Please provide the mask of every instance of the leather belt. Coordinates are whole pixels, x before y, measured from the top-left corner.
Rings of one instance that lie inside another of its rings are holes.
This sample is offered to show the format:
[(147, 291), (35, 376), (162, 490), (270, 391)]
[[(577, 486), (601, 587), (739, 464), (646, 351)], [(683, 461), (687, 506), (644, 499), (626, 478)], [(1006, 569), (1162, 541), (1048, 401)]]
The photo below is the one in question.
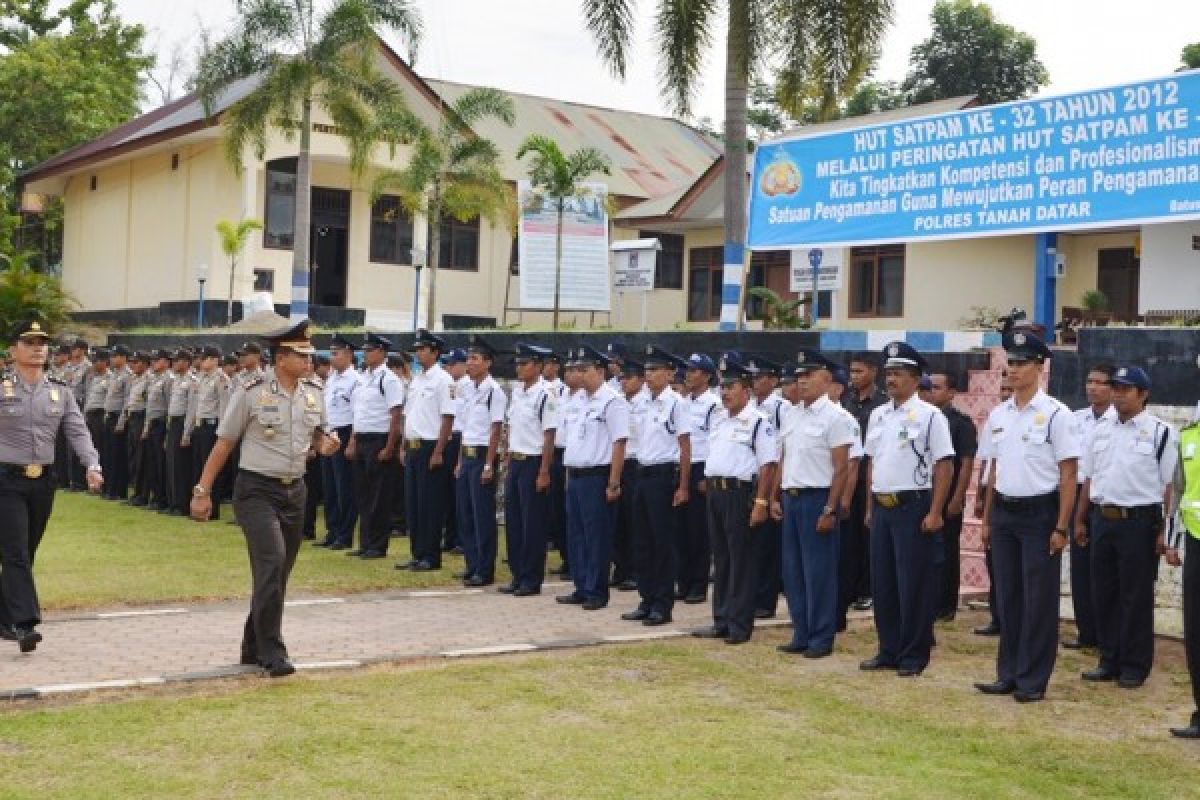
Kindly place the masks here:
[(828, 492), (829, 487), (795, 487), (782, 490), (786, 494), (793, 497), (798, 497), (817, 492)]
[(12, 464), (0, 464), (0, 471), (11, 476), (35, 480), (49, 474), (49, 469), (47, 466), (38, 464), (20, 465)]
[(932, 495), (930, 490), (907, 490), (898, 492), (886, 493), (874, 493), (873, 497), (876, 504), (885, 509), (893, 509), (915, 501), (927, 498)]
[(299, 477), (278, 477), (270, 476), (250, 470), (240, 468), (239, 472), (257, 479), (280, 485), (285, 487), (289, 487), (303, 479)]
[(509, 452), (509, 458), (514, 461), (523, 461), (537, 457), (535, 456), (517, 452)]
[(474, 459), (486, 457), (487, 452), (487, 446), (463, 446), (461, 451), (464, 458)]
[(1056, 505), (1058, 501), (1058, 492), (1053, 492), (1039, 495), (1024, 497), (1008, 496), (995, 491), (993, 497), (994, 503), (1005, 510), (1017, 512), (1041, 509), (1052, 504)]
[(1161, 519), (1162, 515), (1161, 505), (1155, 504), (1127, 507), (1109, 504), (1099, 506), (1099, 511), (1102, 517), (1107, 520)]
[(638, 473), (639, 477), (652, 477), (658, 475), (673, 475), (679, 471), (679, 464), (672, 462), (647, 465), (638, 465)]
[(576, 478), (606, 476), (610, 474), (610, 465), (601, 465), (590, 467), (567, 467), (567, 476), (571, 478)]
[(195, 426), (198, 428), (204, 426), (216, 427), (219, 421), (215, 419), (198, 419)]
[(749, 489), (754, 487), (755, 481), (751, 480), (743, 480), (735, 478), (715, 476), (717, 477), (706, 476), (705, 480), (706, 484), (706, 489), (714, 489), (722, 491), (730, 491), (742, 489)]
[(405, 446), (407, 450), (419, 450), (426, 443), (436, 444), (436, 440), (418, 439), (405, 439)]

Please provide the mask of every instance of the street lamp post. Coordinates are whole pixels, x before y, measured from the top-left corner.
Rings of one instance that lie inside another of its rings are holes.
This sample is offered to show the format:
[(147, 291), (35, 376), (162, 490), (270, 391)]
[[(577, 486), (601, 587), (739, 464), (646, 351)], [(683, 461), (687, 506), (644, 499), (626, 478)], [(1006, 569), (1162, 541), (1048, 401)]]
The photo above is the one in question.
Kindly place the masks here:
[(413, 322), (413, 331), (416, 332), (419, 326), (419, 299), (421, 283), (421, 270), (425, 266), (426, 252), (423, 248), (413, 248), (411, 252), (415, 275)]
[(204, 289), (208, 276), (209, 271), (207, 264), (200, 264), (196, 271), (196, 276), (199, 286), (199, 298), (197, 316), (197, 328), (204, 328)]

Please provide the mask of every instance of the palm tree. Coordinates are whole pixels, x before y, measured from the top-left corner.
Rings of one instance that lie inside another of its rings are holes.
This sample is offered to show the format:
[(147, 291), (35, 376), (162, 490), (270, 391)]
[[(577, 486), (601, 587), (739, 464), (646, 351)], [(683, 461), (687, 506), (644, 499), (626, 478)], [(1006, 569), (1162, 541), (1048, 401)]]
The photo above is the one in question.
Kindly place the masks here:
[(237, 259), (244, 249), (248, 237), (253, 231), (261, 230), (263, 226), (261, 222), (253, 218), (249, 218), (236, 223), (226, 220), (217, 221), (216, 229), (220, 238), (223, 253), (230, 259), (229, 282), (229, 290), (227, 304), (226, 324), (233, 324), (232, 316)]
[(428, 258), (429, 286), (426, 328), (436, 329), (436, 283), (440, 259), (441, 221), (446, 214), (464, 223), (478, 217), (495, 224), (511, 206), (511, 191), (500, 170), (500, 152), (493, 142), (474, 133), (471, 128), (484, 120), (495, 119), (510, 127), (515, 121), (515, 109), (511, 98), (500, 90), (478, 87), (466, 92), (445, 107), (436, 131), (410, 113), (391, 115), (384, 123), (389, 140), (411, 143), (413, 150), (408, 164), (404, 169), (383, 171), (375, 179), (372, 193), (375, 198), (392, 191), (409, 213), (423, 215), (429, 224)]
[(0, 254), (0, 331), (7, 332), (19, 321), (26, 318), (35, 311), (54, 329), (60, 329), (69, 321), (71, 312), (79, 308), (79, 301), (64, 288), (60, 277), (38, 270), (33, 266), (40, 254), (30, 251), (9, 254)]
[(553, 330), (558, 331), (562, 264), (562, 241), (565, 199), (584, 193), (579, 182), (596, 173), (610, 174), (610, 159), (598, 150), (588, 147), (579, 149), (566, 156), (554, 140), (542, 135), (532, 134), (523, 141), (517, 152), (518, 161), (528, 154), (533, 154), (530, 175), (532, 185), (541, 189), (552, 199), (557, 213), (555, 273), (555, 286), (553, 306)]
[[(697, 81), (722, 11), (727, 22), (725, 91), (724, 162), (725, 272), (740, 275), (737, 299), (722, 308), (722, 329), (734, 328), (740, 315), (740, 289), (744, 274), (744, 245), (746, 226), (747, 95), (749, 82), (768, 63), (781, 67), (784, 90), (820, 87), (822, 99), (843, 94), (861, 79), (877, 54), (885, 30), (891, 20), (894, 0), (723, 0), (656, 0), (655, 26), (661, 52), (661, 91), (677, 115), (689, 117)], [(618, 78), (625, 78), (628, 54), (633, 40), (635, 0), (583, 0), (585, 20), (602, 59)]]
[(319, 18), (314, 11), (314, 0), (238, 0), (240, 18), (234, 31), (225, 39), (205, 45), (192, 81), (210, 117), (220, 92), (242, 77), (260, 75), (257, 87), (226, 110), (226, 153), (236, 173), (241, 174), (243, 150), (250, 145), (259, 159), (264, 156), (269, 128), (278, 128), (289, 142), (299, 138), (296, 182), (291, 317), (306, 318), (309, 294), (311, 196), (311, 142), (313, 106), (323, 106), (348, 146), (352, 172), (362, 174), (378, 132), (377, 118), (390, 113), (402, 102), (398, 87), (374, 67), (378, 48), (377, 28), (384, 27), (401, 33), (414, 49), (422, 28), (412, 0), (339, 0)]

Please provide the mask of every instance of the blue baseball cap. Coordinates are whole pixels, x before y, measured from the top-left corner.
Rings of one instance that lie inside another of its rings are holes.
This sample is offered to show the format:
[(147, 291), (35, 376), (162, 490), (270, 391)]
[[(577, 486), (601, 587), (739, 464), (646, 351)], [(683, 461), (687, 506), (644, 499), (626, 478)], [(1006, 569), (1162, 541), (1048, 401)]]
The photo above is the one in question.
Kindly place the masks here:
[(1142, 368), (1134, 366), (1122, 366), (1117, 369), (1111, 381), (1112, 385), (1128, 385), (1143, 390), (1149, 390), (1151, 387), (1151, 381), (1149, 376)]

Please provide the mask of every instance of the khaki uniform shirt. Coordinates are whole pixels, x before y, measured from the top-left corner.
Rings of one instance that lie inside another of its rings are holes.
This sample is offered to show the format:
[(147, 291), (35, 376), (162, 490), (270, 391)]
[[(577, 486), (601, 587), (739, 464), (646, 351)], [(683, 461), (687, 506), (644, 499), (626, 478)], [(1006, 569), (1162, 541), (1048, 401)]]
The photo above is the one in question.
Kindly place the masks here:
[(146, 407), (148, 421), (166, 418), (171, 380), (171, 370), (166, 370), (160, 374), (148, 372)]
[(168, 398), (168, 417), (184, 417), (187, 413), (191, 393), (194, 389), (196, 380), (193, 372), (189, 371), (182, 374), (173, 373)]
[(216, 369), (211, 373), (198, 375), (195, 381), (195, 389), (190, 393), (185, 423), (185, 431), (189, 431), (207, 421), (220, 419), (228, 402), (229, 379), (220, 369)]
[(118, 370), (110, 370), (111, 378), (108, 385), (108, 390), (104, 404), (105, 413), (120, 413), (124, 411), (133, 377), (132, 371), (126, 366)]
[(101, 374), (89, 371), (90, 378), (88, 379), (84, 411), (87, 412), (104, 410), (112, 375), (111, 371)]
[(275, 380), (263, 380), (235, 390), (217, 431), (219, 438), (241, 442), (239, 468), (277, 479), (296, 480), (304, 476), (315, 430), (326, 428), (326, 417), (321, 388), (316, 382), (306, 378), (301, 380), (290, 394)]
[(64, 430), (67, 442), (85, 468), (99, 465), (99, 459), (84, 420), (69, 386), (62, 382), (43, 376), (39, 382), (31, 386), (26, 384), (17, 375), (6, 373), (0, 381), (0, 463), (20, 465), (50, 465), (54, 463), (56, 438), (60, 427)]

